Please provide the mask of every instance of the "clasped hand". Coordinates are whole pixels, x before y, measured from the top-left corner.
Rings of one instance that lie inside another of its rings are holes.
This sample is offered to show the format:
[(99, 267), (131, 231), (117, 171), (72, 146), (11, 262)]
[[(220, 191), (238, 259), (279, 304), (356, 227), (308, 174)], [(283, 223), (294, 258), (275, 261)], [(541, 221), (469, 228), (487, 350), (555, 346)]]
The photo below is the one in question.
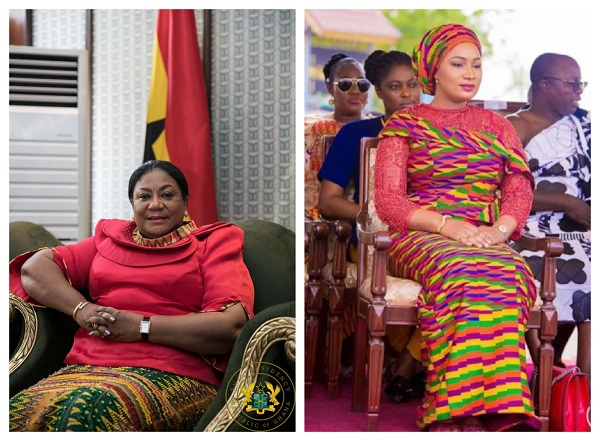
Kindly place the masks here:
[(91, 308), (86, 308), (86, 312), (92, 312), (79, 324), (83, 327), (89, 330), (89, 335), (94, 337), (107, 338), (123, 342), (131, 342), (140, 340), (139, 325), (143, 317), (142, 315), (105, 306), (91, 305)]
[(477, 226), (465, 221), (454, 219), (449, 219), (440, 232), (442, 235), (466, 245), (484, 248), (497, 244), (505, 242), (504, 235), (496, 228), (492, 226)]

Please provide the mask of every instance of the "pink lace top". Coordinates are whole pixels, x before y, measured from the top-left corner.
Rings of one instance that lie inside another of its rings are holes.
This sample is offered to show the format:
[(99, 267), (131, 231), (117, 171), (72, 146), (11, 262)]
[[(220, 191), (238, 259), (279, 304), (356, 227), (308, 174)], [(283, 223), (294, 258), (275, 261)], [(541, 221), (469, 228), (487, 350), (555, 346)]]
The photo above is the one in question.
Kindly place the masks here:
[[(428, 208), (417, 202), (410, 201), (407, 191), (411, 184), (407, 166), (415, 153), (410, 149), (408, 139), (402, 136), (391, 136), (380, 139), (374, 173), (375, 183), (375, 204), (378, 215), (393, 231), (404, 232), (408, 229), (408, 222), (412, 214), (419, 208)], [(441, 110), (425, 104), (419, 104), (404, 111), (434, 122), (441, 127), (457, 127), (462, 129), (488, 132), (498, 137), (505, 146), (522, 154), (522, 146), (514, 129), (504, 117), (493, 112), (471, 106), (458, 110)], [(501, 196), (499, 203), (499, 215), (511, 215), (517, 223), (517, 228), (510, 238), (515, 239), (521, 236), (521, 231), (529, 214), (533, 198), (530, 173), (503, 174), (503, 170), (496, 170), (501, 177), (499, 188)], [(433, 178), (430, 185), (439, 185)], [(421, 164), (425, 169), (428, 164)], [(459, 186), (455, 189), (460, 192)]]

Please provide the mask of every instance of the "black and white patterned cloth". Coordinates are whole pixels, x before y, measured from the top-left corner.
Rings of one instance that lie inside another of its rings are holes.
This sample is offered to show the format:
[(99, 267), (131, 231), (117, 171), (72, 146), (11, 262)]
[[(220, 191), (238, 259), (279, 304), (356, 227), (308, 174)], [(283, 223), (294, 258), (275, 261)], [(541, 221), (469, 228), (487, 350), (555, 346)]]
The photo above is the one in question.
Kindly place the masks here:
[[(591, 123), (588, 112), (580, 109), (572, 115), (566, 116), (538, 134), (524, 147), (537, 189), (572, 195), (591, 204)], [(591, 321), (591, 232), (584, 227), (566, 216), (564, 212), (548, 211), (539, 211), (530, 216), (525, 227), (529, 234), (538, 237), (553, 235), (560, 238), (564, 245), (564, 254), (556, 260), (557, 270), (557, 295), (554, 303), (557, 309), (559, 322), (573, 322), (578, 323)], [(538, 283), (541, 276), (541, 253), (519, 250), (528, 262)]]

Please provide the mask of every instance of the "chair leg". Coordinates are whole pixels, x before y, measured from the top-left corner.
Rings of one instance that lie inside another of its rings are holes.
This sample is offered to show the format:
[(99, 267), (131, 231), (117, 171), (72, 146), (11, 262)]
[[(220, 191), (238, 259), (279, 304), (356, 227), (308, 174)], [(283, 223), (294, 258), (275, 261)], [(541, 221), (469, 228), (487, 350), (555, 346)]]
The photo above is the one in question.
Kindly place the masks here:
[(354, 350), (353, 375), (352, 406), (352, 412), (363, 412), (365, 374), (366, 350), (366, 346), (367, 342), (366, 337), (366, 319), (359, 314), (357, 320), (357, 325), (355, 333)]
[(319, 330), (319, 316), (321, 312), (322, 298), (322, 286), (320, 281), (308, 281), (305, 286), (306, 315), (305, 338), (305, 397), (309, 399), (312, 395), (312, 387), (314, 379), (315, 365), (317, 350), (317, 345)]
[(329, 332), (329, 349), (328, 372), (328, 398), (337, 398), (339, 390), (339, 382), (341, 359), (343, 324), (342, 310), (345, 286), (340, 286), (335, 284), (330, 286), (329, 293), (328, 318)]
[(367, 427), (367, 431), (377, 431), (378, 419), (381, 395), (384, 352), (384, 344), (382, 336), (370, 332), (369, 339), (368, 372), (368, 390)]
[(549, 431), (549, 420), (551, 396), (552, 370), (554, 358), (554, 350), (551, 340), (542, 341), (539, 350), (539, 367), (538, 386), (535, 393), (539, 396), (534, 397), (534, 402), (537, 397), (539, 419), (540, 418), (542, 425), (541, 431)]

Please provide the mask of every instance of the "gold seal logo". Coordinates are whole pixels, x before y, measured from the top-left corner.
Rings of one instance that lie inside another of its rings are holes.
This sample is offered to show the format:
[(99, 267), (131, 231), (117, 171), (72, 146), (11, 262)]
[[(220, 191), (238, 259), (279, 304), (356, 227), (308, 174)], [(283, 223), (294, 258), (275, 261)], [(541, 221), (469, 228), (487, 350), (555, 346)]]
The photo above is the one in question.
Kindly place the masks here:
[[(243, 366), (233, 374), (226, 387), (226, 405), (231, 417), (238, 426), (250, 431), (271, 431), (281, 427), (289, 420), (293, 413), (295, 406), (295, 393), (294, 382), (285, 370), (274, 364), (266, 362), (261, 362)], [(232, 401), (229, 397), (240, 397)]]

